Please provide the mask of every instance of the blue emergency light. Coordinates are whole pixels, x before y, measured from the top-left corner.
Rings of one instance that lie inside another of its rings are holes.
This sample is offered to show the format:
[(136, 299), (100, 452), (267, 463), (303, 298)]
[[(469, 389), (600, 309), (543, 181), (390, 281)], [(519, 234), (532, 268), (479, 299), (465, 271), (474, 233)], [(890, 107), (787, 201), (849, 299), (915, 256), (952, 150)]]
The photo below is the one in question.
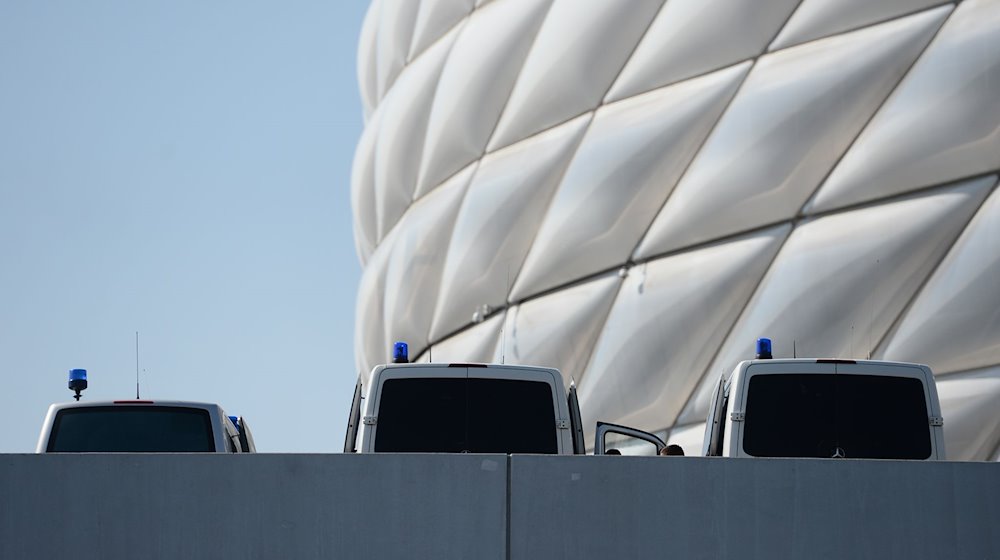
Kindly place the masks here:
[(408, 363), (408, 345), (404, 342), (400, 341), (394, 343), (393, 356), (392, 363)]
[(772, 341), (768, 338), (758, 338), (756, 342), (756, 359), (772, 359)]
[(75, 392), (74, 398), (79, 402), (81, 395), (81, 391), (85, 390), (88, 386), (87, 377), (87, 373), (85, 369), (71, 369), (69, 372), (68, 388)]

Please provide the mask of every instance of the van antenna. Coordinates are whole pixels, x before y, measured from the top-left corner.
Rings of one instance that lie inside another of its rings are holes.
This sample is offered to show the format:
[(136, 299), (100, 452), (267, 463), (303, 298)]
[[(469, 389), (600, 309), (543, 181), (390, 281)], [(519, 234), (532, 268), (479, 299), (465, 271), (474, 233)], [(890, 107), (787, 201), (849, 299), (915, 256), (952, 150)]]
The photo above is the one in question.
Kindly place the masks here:
[[(505, 331), (504, 327), (506, 322), (506, 313), (505, 313), (501, 323), (501, 364), (505, 364)], [(509, 309), (508, 301), (510, 290), (510, 271), (509, 260), (506, 266), (506, 289), (504, 297), (505, 306)]]
[(501, 346), (501, 364), (505, 364), (505, 330), (504, 328), (506, 320), (505, 317), (501, 321)]
[[(872, 343), (872, 332), (874, 320), (874, 305), (869, 306), (870, 312), (870, 316), (868, 326), (867, 360), (871, 360), (873, 348)], [(876, 274), (880, 277), (880, 259), (876, 258)], [(878, 282), (877, 281), (874, 290), (875, 294), (875, 298), (877, 301)]]
[(504, 364), (508, 362), (503, 361), (507, 359), (507, 333), (503, 332), (503, 326), (507, 321), (506, 314), (503, 319), (500, 319), (500, 363)]
[(135, 332), (136, 338), (136, 400), (140, 400), (139, 385), (139, 335), (138, 331)]

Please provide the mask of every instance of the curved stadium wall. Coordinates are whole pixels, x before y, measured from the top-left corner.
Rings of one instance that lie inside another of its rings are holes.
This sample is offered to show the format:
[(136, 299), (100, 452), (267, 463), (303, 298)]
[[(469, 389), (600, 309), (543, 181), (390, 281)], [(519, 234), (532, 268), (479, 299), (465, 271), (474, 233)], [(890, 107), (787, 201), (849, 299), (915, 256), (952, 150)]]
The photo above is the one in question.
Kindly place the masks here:
[(354, 158), (352, 194), (356, 244), (364, 270), (357, 301), (356, 359), (359, 372), (386, 361), (392, 341), (406, 340), (420, 361), (504, 361), (557, 367), (578, 384), (587, 426), (600, 419), (657, 431), (688, 448), (699, 450), (708, 397), (719, 376), (752, 355), (757, 336), (771, 336), (776, 356), (872, 358), (928, 363), (937, 374), (950, 459), (998, 460), (1000, 438), (1000, 2), (993, 0), (937, 1), (799, 0), (374, 0), (360, 37), (358, 68), (367, 124)]

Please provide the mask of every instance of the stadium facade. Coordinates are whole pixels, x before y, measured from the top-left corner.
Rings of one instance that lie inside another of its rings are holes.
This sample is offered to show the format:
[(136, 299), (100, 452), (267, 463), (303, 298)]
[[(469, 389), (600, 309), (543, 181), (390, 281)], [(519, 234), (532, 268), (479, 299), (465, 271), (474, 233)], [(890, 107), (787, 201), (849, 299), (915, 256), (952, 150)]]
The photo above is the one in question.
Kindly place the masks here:
[(752, 357), (754, 339), (770, 335), (776, 356), (867, 357), (927, 363), (937, 372), (950, 459), (1000, 460), (1000, 1), (806, 0), (373, 0), (361, 34), (357, 67), (367, 123), (353, 162), (352, 195), (356, 244), (364, 270), (357, 301), (356, 359), (359, 372), (386, 361), (392, 340), (406, 340), (421, 361), (504, 361), (557, 367), (578, 383), (586, 425), (600, 418), (666, 434), (670, 440), (698, 450), (711, 386), (740, 360)]

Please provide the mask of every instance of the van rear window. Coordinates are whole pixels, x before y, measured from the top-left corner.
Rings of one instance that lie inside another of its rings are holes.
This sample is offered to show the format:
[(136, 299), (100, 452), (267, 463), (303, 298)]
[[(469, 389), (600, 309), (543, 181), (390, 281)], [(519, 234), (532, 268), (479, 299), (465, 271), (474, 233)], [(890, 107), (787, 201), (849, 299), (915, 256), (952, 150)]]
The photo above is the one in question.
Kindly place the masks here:
[(215, 447), (211, 419), (208, 411), (203, 409), (178, 407), (128, 405), (126, 406), (87, 407), (59, 410), (54, 422), (47, 447), (47, 452), (215, 452)]
[(802, 374), (756, 375), (750, 378), (746, 401), (743, 447), (746, 453), (760, 457), (831, 457), (897, 459), (927, 459), (931, 453), (931, 436), (923, 384), (915, 378), (852, 374), (828, 375)]
[(379, 402), (375, 446), (376, 452), (426, 452), (521, 453), (553, 454), (558, 452), (552, 387), (545, 382), (498, 379), (454, 378), (387, 379), (383, 384)]

